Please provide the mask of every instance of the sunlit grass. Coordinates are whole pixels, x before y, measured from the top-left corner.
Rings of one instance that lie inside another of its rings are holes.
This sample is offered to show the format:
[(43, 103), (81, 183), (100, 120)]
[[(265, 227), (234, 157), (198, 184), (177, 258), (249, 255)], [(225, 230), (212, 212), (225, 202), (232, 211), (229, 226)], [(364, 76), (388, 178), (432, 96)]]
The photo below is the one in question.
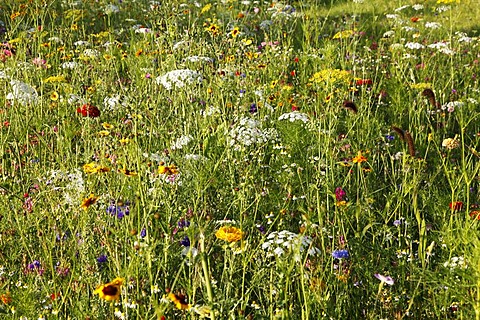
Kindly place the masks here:
[(0, 312), (10, 319), (403, 319), (480, 318), (478, 228), (480, 217), (479, 182), (479, 42), (476, 18), (479, 8), (474, 1), (422, 1), (296, 1), (292, 3), (243, 1), (200, 2), (152, 1), (34, 1), (4, 1), (0, 6), (0, 169)]

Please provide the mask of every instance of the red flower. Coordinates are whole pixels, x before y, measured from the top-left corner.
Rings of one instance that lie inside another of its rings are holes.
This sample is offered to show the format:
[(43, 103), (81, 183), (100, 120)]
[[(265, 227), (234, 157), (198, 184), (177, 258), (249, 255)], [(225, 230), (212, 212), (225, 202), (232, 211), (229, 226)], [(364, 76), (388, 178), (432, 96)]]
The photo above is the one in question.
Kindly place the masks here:
[(473, 210), (475, 211), (472, 211), (469, 213), (470, 217), (474, 218), (472, 219), (480, 220), (480, 211), (476, 210)]
[(100, 110), (95, 106), (89, 104), (85, 104), (80, 107), (77, 108), (77, 113), (81, 113), (83, 117), (90, 117), (92, 118), (101, 116), (100, 115)]
[(367, 85), (372, 85), (373, 81), (370, 79), (360, 79), (356, 80), (356, 85), (360, 86)]
[(453, 211), (457, 211), (462, 210), (463, 206), (463, 203), (460, 201), (454, 201), (456, 202), (452, 202), (449, 204), (449, 208), (455, 210)]

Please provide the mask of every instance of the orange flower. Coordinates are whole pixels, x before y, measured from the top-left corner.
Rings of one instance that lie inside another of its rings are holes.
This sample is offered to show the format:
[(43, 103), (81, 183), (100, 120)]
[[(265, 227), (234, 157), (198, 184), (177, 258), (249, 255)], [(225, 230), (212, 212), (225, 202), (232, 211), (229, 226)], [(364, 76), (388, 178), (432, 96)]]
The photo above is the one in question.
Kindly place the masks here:
[(215, 236), (219, 239), (224, 240), (228, 242), (235, 242), (241, 240), (243, 236), (243, 232), (239, 229), (235, 227), (226, 226), (222, 226), (215, 234)]
[(362, 152), (360, 151), (358, 151), (357, 156), (355, 156), (352, 160), (353, 163), (359, 163), (366, 162), (367, 160), (367, 158), (363, 156)]

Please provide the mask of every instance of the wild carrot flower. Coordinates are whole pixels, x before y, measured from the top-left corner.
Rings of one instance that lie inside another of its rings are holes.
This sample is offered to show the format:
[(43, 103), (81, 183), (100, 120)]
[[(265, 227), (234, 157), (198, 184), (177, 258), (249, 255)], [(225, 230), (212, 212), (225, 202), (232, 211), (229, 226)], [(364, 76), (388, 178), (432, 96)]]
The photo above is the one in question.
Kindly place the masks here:
[(117, 277), (111, 282), (98, 286), (94, 292), (94, 294), (99, 294), (99, 297), (104, 300), (109, 301), (118, 300), (120, 297), (121, 291), (121, 287), (123, 283), (124, 279), (122, 278)]
[(241, 240), (243, 236), (243, 232), (239, 229), (235, 227), (227, 226), (222, 226), (215, 234), (215, 236), (219, 239), (224, 240), (228, 242), (235, 242)]

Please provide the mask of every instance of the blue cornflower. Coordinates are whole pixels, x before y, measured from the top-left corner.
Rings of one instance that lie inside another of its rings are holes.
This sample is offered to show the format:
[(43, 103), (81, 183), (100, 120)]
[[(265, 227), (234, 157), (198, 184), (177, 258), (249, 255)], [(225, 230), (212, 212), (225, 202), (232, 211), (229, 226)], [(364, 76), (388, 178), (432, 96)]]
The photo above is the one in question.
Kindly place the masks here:
[(392, 141), (394, 140), (394, 136), (392, 135), (387, 135), (385, 136), (386, 140), (391, 141)]
[(103, 263), (107, 262), (107, 256), (103, 254), (101, 255), (96, 259), (98, 263)]
[(252, 103), (249, 110), (250, 113), (255, 113), (259, 110), (258, 109), (255, 103)]
[(349, 258), (349, 254), (348, 250), (336, 250), (332, 252), (332, 256), (336, 259), (344, 259)]
[(129, 215), (130, 211), (129, 207), (130, 203), (131, 202), (127, 201), (124, 203), (120, 201), (116, 202), (112, 200), (106, 210), (106, 212), (112, 215), (116, 215), (118, 219), (122, 219), (125, 215)]
[(189, 236), (185, 236), (181, 241), (180, 239), (180, 244), (185, 247), (190, 247), (190, 241), (188, 237)]

